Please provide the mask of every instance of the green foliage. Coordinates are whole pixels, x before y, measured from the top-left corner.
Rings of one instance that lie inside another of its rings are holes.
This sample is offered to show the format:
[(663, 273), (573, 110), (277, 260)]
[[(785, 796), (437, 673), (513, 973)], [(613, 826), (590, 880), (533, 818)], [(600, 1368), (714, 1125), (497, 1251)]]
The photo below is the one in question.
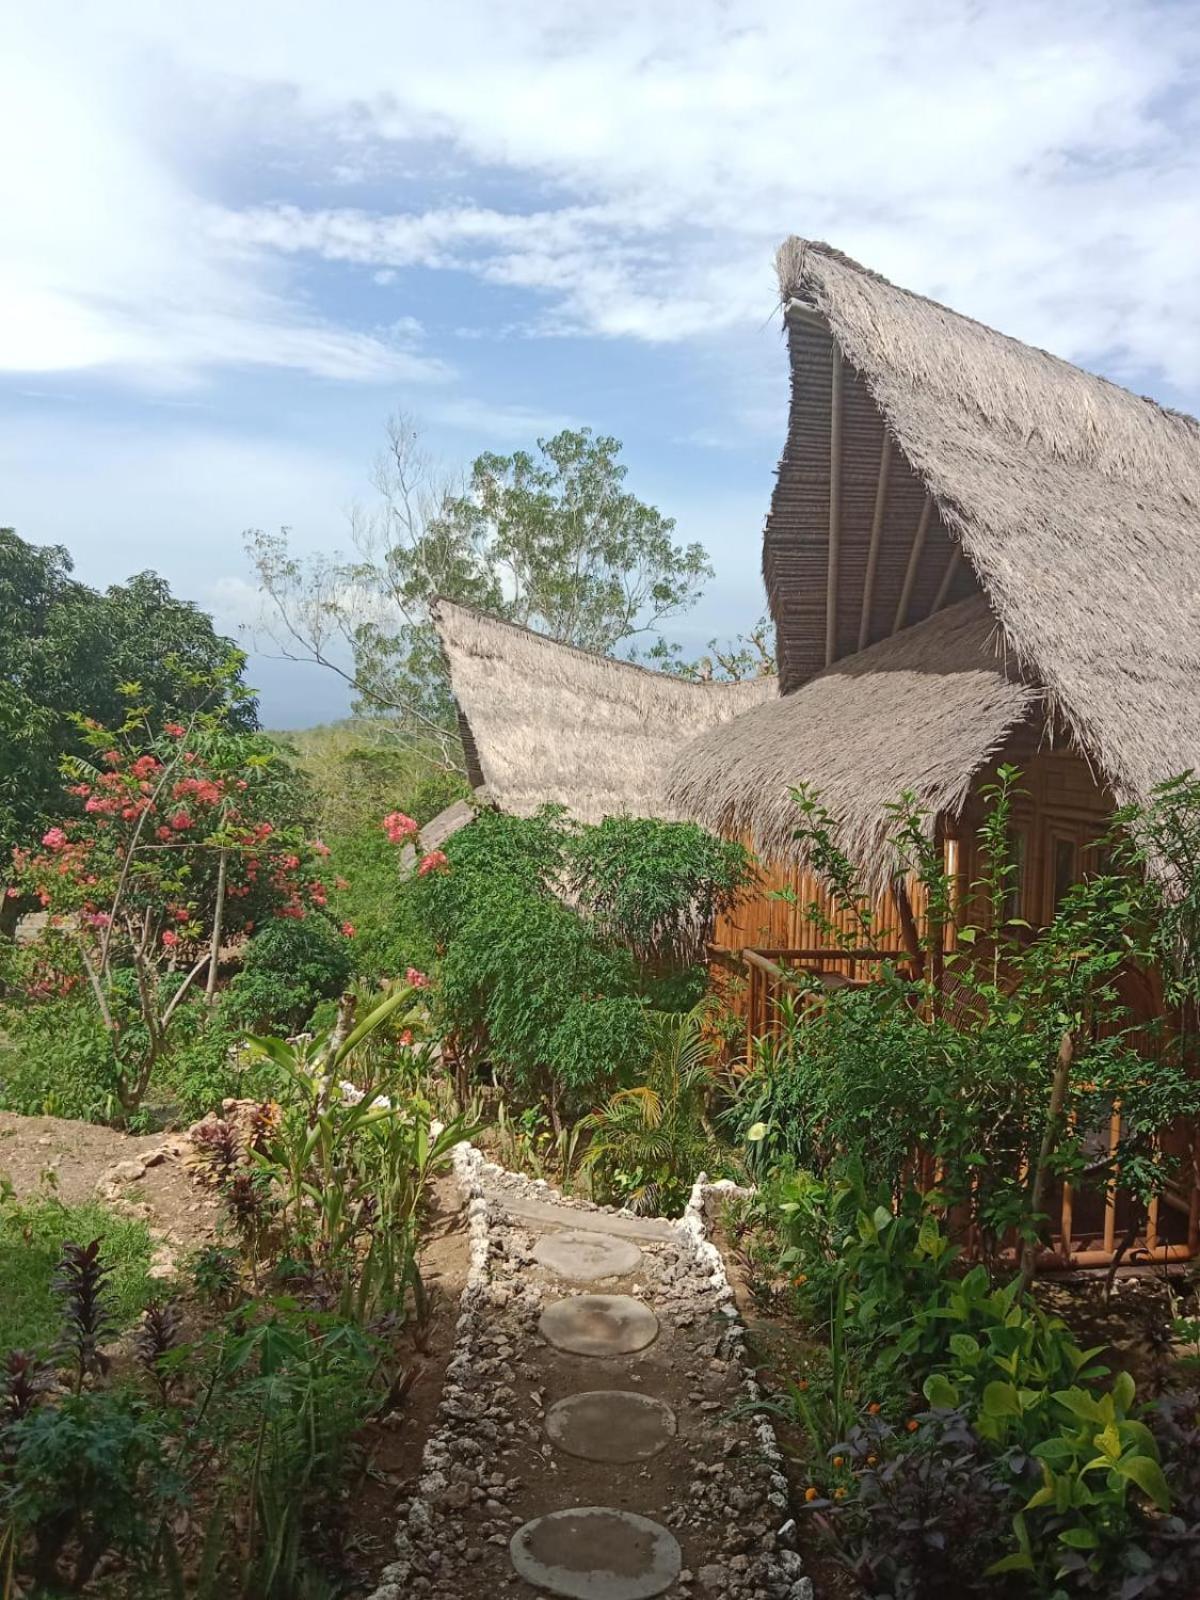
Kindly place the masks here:
[(220, 1003), (221, 1017), (232, 1031), (293, 1033), (305, 1026), (318, 1002), (337, 996), (349, 981), (352, 965), (349, 943), (326, 916), (311, 915), (302, 920), (285, 919), (269, 922), (249, 940), (240, 969), (231, 981)]
[(248, 729), (255, 727), (255, 699), (240, 685), (245, 657), (231, 642), (216, 635), (209, 617), (192, 604), (173, 598), (164, 580), (147, 571), (101, 594), (73, 578), (71, 557), (62, 546), (40, 547), (26, 543), (10, 529), (0, 529), (0, 613), (5, 619), (5, 671), (0, 684), (0, 854), (6, 857), (12, 844), (29, 843), (53, 820), (58, 801), (60, 758), (83, 753), (75, 717), (80, 714), (108, 724), (123, 715), (122, 685), (136, 681), (140, 697), (157, 718), (188, 717), (198, 708), (224, 696), (221, 685), (234, 689), (224, 720), (229, 728)]
[(750, 856), (738, 842), (721, 840), (694, 824), (611, 816), (595, 826), (583, 828), (569, 841), (566, 853), (567, 881), (582, 911), (603, 935), (627, 945), (643, 966), (685, 966), (702, 960), (715, 918), (730, 907), (751, 876)]
[(78, 992), (38, 1005), (0, 1004), (0, 1108), (26, 1115), (49, 1115), (98, 1122), (110, 1121), (119, 1113), (119, 1067), (109, 1035), (88, 996)]
[(698, 1008), (682, 1016), (651, 1012), (647, 1018), (650, 1055), (636, 1082), (610, 1095), (605, 1104), (585, 1118), (583, 1125), (590, 1137), (583, 1160), (602, 1198), (617, 1199), (637, 1210), (665, 1213), (681, 1210), (697, 1174), (705, 1169), (715, 1176), (728, 1167), (729, 1158), (714, 1134), (707, 1107), (714, 1090), (712, 1044), (705, 1032), (706, 1010)]
[[(251, 534), (250, 553), (291, 653), (300, 646), (310, 658), (328, 661), (327, 639), (340, 634), (352, 652), (359, 705), (394, 716), (397, 733), (418, 746), (439, 741), (444, 763), (461, 759), (455, 712), (441, 649), (430, 618), (430, 604), (439, 594), (587, 649), (610, 653), (692, 607), (712, 569), (701, 545), (676, 543), (673, 521), (627, 491), (619, 441), (582, 429), (538, 441), (536, 451), (477, 457), (466, 488), (441, 480), (422, 456), (412, 424), (397, 418), (389, 427), (388, 450), (377, 471), (378, 512), (359, 521), (354, 558), (335, 555), (305, 565), (291, 554), (285, 535)], [(379, 595), (388, 616), (399, 614), (399, 624), (364, 621), (363, 592)]]
[(66, 1206), (54, 1198), (18, 1202), (10, 1195), (0, 1203), (0, 1280), (5, 1288), (0, 1300), (0, 1355), (14, 1348), (49, 1350), (57, 1337), (61, 1318), (51, 1291), (64, 1246), (71, 1241), (100, 1240), (104, 1258), (112, 1269), (108, 1289), (113, 1323), (118, 1329), (128, 1326), (140, 1313), (153, 1287), (147, 1275), (153, 1247), (145, 1224), (140, 1220), (123, 1218), (97, 1204)]
[(166, 1418), (138, 1398), (125, 1393), (102, 1391), (72, 1394), (53, 1406), (43, 1405), (21, 1421), (3, 1430), (3, 1444), (12, 1466), (0, 1485), (0, 1509), (7, 1524), (34, 1544), (28, 1567), (39, 1593), (81, 1590), (106, 1552), (112, 1552), (144, 1568), (166, 1503), (180, 1487), (164, 1469)]

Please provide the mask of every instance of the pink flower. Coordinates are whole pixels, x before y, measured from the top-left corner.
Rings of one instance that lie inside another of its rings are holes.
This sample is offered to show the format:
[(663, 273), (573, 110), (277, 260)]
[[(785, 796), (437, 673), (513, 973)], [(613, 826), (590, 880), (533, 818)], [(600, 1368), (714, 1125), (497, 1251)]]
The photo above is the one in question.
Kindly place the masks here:
[(316, 854), (322, 858), (330, 856), (330, 848), (321, 840), (312, 841), (311, 847)]
[(118, 766), (121, 760), (121, 755), (119, 751), (115, 749), (111, 749), (103, 754), (102, 759), (108, 766)]
[(428, 976), (414, 967), (410, 967), (406, 974), (406, 980), (411, 987), (418, 989), (428, 988), (430, 983)]
[(442, 870), (449, 865), (447, 856), (440, 850), (434, 850), (426, 855), (419, 864), (417, 871), (419, 876), (424, 876), (432, 872)]
[(171, 827), (178, 831), (182, 831), (191, 828), (193, 824), (191, 817), (185, 810), (180, 810), (169, 818)]
[(174, 738), (179, 738), (183, 736), (185, 732), (185, 727), (177, 722), (164, 723), (164, 732), (168, 735)]
[(390, 842), (398, 844), (415, 835), (419, 830), (419, 826), (414, 819), (397, 811), (386, 816), (382, 821), (381, 825)]
[(43, 836), (41, 841), (44, 846), (53, 851), (61, 850), (68, 842), (67, 835), (61, 827), (51, 827)]
[(349, 921), (344, 921), (341, 925), (341, 932), (347, 938), (353, 938), (356, 934), (356, 930), (353, 924)]
[(403, 1047), (411, 1047), (414, 1041), (414, 1036), (411, 1029), (404, 1029), (399, 1037), (399, 1044)]
[(349, 881), (345, 878), (341, 876), (337, 876), (334, 880), (334, 888), (340, 891), (347, 890), (350, 886)]
[(172, 930), (168, 929), (162, 933), (162, 944), (168, 948), (173, 947), (179, 943), (179, 935)]
[(17, 887), (11, 886), (6, 889), (6, 898), (14, 899), (19, 897), (20, 891)]

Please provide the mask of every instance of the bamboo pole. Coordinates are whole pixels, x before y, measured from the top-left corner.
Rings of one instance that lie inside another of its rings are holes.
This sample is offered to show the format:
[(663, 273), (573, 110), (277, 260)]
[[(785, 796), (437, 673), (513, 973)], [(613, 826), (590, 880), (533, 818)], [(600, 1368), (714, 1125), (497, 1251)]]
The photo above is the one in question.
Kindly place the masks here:
[(932, 497), (927, 493), (924, 500), (909, 556), (905, 577), (892, 631), (893, 636), (904, 627), (932, 512)]
[(827, 569), (825, 665), (830, 666), (837, 656), (838, 586), (841, 521), (841, 463), (843, 364), (840, 346), (835, 340), (832, 346), (830, 461), (829, 538)]
[(885, 425), (883, 432), (881, 451), (863, 592), (857, 649), (862, 650), (868, 645), (876, 574), (886, 505), (892, 452), (891, 440)]
[(956, 542), (952, 545), (951, 552), (932, 609), (931, 615), (940, 611), (945, 603), (961, 562), (962, 554), (962, 548), (960, 543)]

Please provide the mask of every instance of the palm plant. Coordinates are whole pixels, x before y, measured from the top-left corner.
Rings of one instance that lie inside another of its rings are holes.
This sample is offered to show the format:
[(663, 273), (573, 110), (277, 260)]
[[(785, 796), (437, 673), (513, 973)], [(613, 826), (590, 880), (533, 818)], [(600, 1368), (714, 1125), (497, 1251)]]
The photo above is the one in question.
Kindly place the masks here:
[(708, 1106), (715, 1084), (715, 1051), (706, 1031), (706, 1008), (702, 1005), (686, 1013), (650, 1013), (646, 1021), (652, 1036), (652, 1051), (644, 1083), (617, 1091), (580, 1125), (591, 1138), (581, 1163), (599, 1195), (621, 1200), (636, 1212), (662, 1212), (681, 1208), (698, 1172), (728, 1167), (731, 1157), (713, 1131)]

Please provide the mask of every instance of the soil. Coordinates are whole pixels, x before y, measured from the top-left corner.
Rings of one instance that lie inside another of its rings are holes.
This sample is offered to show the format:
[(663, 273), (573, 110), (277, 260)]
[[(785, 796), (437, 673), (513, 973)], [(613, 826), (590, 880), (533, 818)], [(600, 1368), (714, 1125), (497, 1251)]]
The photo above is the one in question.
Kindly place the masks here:
[[(722, 1254), (738, 1311), (745, 1326), (751, 1359), (761, 1388), (768, 1397), (778, 1389), (778, 1375), (803, 1367), (804, 1344), (793, 1322), (764, 1308), (751, 1290), (748, 1273), (723, 1221), (719, 1217), (713, 1227), (713, 1240)], [(772, 1420), (784, 1459), (784, 1470), (788, 1481), (792, 1512), (796, 1525), (796, 1547), (813, 1582), (814, 1592), (824, 1600), (862, 1600), (863, 1590), (833, 1556), (805, 1507), (804, 1493), (809, 1481), (801, 1459), (807, 1443), (803, 1428), (776, 1415)]]
[(181, 1137), (159, 1134), (133, 1135), (89, 1123), (46, 1116), (27, 1117), (0, 1111), (0, 1178), (6, 1178), (20, 1199), (51, 1192), (69, 1206), (99, 1199), (144, 1218), (156, 1234), (166, 1240), (176, 1256), (213, 1240), (218, 1219), (217, 1202), (196, 1184), (181, 1161), (184, 1147)]
[(445, 1370), (453, 1352), (461, 1298), (469, 1267), (469, 1253), (460, 1192), (453, 1178), (446, 1175), (434, 1185), (419, 1269), (430, 1301), (427, 1320), (414, 1334), (403, 1403), (388, 1417), (366, 1429), (361, 1440), (364, 1453), (364, 1474), (348, 1498), (346, 1509), (346, 1551), (362, 1593), (372, 1588), (384, 1566), (394, 1560), (394, 1531), (399, 1518), (398, 1506), (415, 1493), (425, 1442), (435, 1428)]

